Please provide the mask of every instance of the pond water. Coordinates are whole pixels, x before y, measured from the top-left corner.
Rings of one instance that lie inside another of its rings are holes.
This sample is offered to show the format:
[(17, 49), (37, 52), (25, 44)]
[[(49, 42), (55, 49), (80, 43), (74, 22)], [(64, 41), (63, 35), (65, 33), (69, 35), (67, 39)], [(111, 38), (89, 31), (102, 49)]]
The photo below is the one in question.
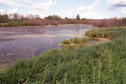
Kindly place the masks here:
[(17, 60), (21, 59), (28, 58), (34, 55), (37, 56), (41, 53), (50, 49), (55, 48), (60, 48), (59, 44), (62, 40), (66, 39), (70, 39), (74, 37), (83, 37), (86, 31), (92, 29), (97, 28), (92, 26), (86, 25), (64, 25), (62, 26), (46, 26), (26, 27), (17, 27), (19, 28), (13, 27), (9, 27), (11, 28), (5, 27), (0, 27), (0, 68), (12, 63)]

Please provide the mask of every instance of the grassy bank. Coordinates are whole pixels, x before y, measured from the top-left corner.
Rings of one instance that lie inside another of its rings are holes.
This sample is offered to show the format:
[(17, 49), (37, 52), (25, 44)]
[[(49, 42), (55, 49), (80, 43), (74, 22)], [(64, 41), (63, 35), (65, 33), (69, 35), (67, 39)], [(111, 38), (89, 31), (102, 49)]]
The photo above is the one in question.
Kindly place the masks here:
[(68, 48), (64, 48), (59, 50), (55, 49), (48, 51), (38, 57), (34, 57), (30, 59), (19, 61), (15, 63), (6, 70), (3, 70), (0, 74), (0, 84), (126, 84), (126, 38), (126, 28), (106, 28), (108, 29), (92, 30), (87, 32), (86, 35), (90, 37), (91, 38), (107, 38), (113, 41), (107, 43), (101, 44), (97, 46), (88, 46), (86, 47), (82, 46), (75, 48), (70, 47)]

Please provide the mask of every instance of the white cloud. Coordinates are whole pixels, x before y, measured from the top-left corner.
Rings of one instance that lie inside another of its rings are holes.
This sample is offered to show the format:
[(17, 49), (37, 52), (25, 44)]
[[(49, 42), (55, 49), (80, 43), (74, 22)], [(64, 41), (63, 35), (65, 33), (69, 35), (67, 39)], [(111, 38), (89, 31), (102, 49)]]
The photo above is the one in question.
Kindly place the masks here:
[(45, 9), (45, 10), (49, 8), (51, 6), (56, 3), (56, 2), (52, 0), (48, 0), (48, 2), (43, 2), (31, 4), (33, 5), (31, 6), (33, 9), (40, 10)]
[(5, 10), (0, 8), (0, 13), (3, 13), (4, 11)]
[(17, 7), (21, 5), (20, 1), (18, 0), (0, 0), (0, 4), (6, 5), (12, 7)]
[[(51, 6), (56, 4), (56, 0), (41, 0), (37, 1), (31, 0), (0, 0), (0, 4), (2, 4), (10, 7), (9, 8), (8, 10), (5, 10), (9, 12), (7, 13), (17, 13), (18, 11), (18, 9), (22, 8), (20, 9), (24, 9), (21, 11), (25, 12), (25, 16), (27, 14), (37, 14), (41, 15), (46, 13), (49, 9)], [(29, 11), (25, 11), (25, 9), (27, 10)]]
[(122, 4), (126, 4), (126, 0), (108, 0), (108, 4), (111, 5), (117, 5)]
[(97, 13), (94, 11), (86, 11), (88, 12), (83, 12), (81, 13), (81, 17), (87, 18), (85, 17), (90, 18), (99, 19), (104, 17), (98, 13)]
[[(33, 11), (32, 14), (40, 14), (38, 15), (44, 16), (51, 6), (55, 5), (56, 4), (56, 0), (48, 0), (47, 2), (33, 3), (31, 6)], [(44, 15), (42, 15), (42, 14), (43, 14)]]
[[(81, 18), (96, 18), (96, 19), (99, 19), (99, 18), (104, 18), (102, 17), (103, 16), (96, 12), (96, 6), (101, 3), (102, 0), (95, 0), (93, 3), (87, 6), (81, 5), (77, 7), (74, 9), (68, 12), (66, 15), (67, 16), (70, 16), (73, 15), (72, 17), (75, 17), (77, 14), (80, 14)], [(74, 15), (73, 14), (74, 14)]]
[(109, 8), (113, 9), (117, 9), (123, 13), (124, 14), (126, 14), (126, 0), (107, 0), (107, 1)]
[(15, 9), (11, 9), (7, 12), (10, 14), (17, 13), (18, 12), (18, 8), (13, 8)]
[(123, 14), (126, 14), (126, 7), (120, 9)]
[(102, 0), (95, 0), (94, 3), (93, 3), (89, 6), (93, 8), (102, 2)]

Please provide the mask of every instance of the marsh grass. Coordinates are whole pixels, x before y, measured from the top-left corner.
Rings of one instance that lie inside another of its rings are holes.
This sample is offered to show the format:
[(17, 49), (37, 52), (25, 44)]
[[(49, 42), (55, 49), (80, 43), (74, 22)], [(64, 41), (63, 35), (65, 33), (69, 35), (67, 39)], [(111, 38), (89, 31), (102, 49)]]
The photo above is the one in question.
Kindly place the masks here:
[(62, 41), (61, 44), (70, 44), (73, 43), (69, 40), (66, 40), (66, 39)]
[(88, 41), (88, 39), (86, 38), (81, 38), (75, 37), (75, 38), (68, 40), (64, 39), (66, 40), (61, 41), (61, 46), (78, 46), (85, 45)]
[(59, 50), (55, 49), (50, 50), (42, 54), (38, 57), (19, 61), (15, 63), (6, 70), (1, 72), (0, 73), (0, 84), (126, 84), (126, 38), (126, 29), (124, 28), (119, 28), (113, 29), (109, 28), (111, 29), (104, 29), (88, 31), (86, 35), (92, 38), (101, 37), (105, 36), (103, 35), (109, 36), (114, 39), (112, 41), (107, 43), (101, 44), (97, 46), (88, 46), (84, 47), (82, 46), (74, 48), (64, 48)]

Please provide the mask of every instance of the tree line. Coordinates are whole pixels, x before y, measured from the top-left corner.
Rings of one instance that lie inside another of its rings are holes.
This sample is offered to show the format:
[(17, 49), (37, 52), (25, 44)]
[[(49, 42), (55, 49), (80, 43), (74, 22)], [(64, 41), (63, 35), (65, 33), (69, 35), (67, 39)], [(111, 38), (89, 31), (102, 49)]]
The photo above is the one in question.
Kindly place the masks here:
[(102, 19), (89, 19), (83, 18), (81, 19), (79, 14), (76, 14), (78, 15), (74, 18), (67, 18), (69, 17), (61, 18), (60, 16), (56, 15), (50, 15), (46, 17), (42, 18), (38, 15), (32, 15), (32, 14), (27, 16), (21, 15), (16, 13), (14, 14), (0, 14), (0, 26), (29, 26), (44, 25), (57, 25), (61, 24), (59, 25), (66, 24), (88, 24), (100, 27), (111, 27), (118, 26), (118, 27), (122, 26), (126, 26), (126, 20), (125, 16), (124, 18), (118, 18)]

